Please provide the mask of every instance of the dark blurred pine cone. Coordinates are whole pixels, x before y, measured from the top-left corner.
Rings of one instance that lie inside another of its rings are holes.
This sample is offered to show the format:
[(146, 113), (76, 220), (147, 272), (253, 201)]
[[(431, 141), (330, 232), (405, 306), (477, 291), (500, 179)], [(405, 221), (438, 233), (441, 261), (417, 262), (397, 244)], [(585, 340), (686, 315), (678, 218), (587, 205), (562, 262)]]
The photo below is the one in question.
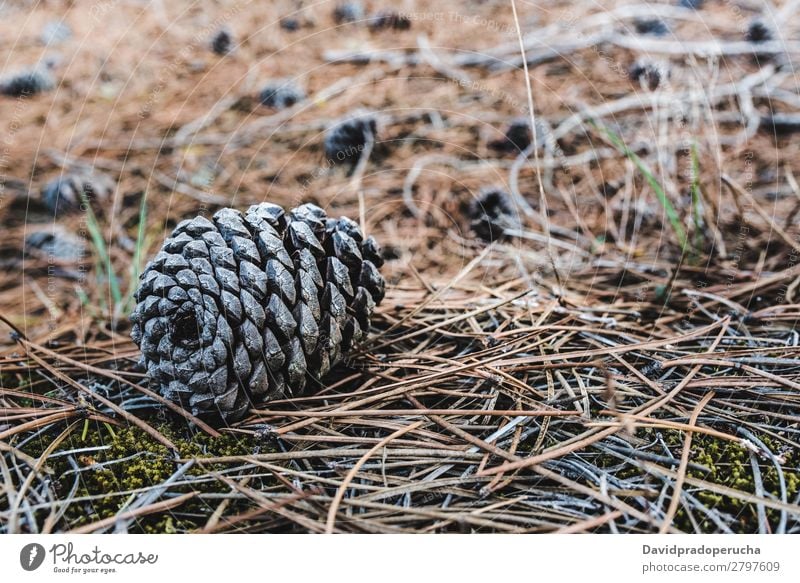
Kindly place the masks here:
[(49, 22), (44, 26), (40, 35), (40, 39), (41, 43), (48, 46), (51, 45), (55, 45), (63, 42), (72, 36), (72, 31), (68, 24), (60, 20), (54, 20)]
[(211, 48), (214, 53), (221, 56), (229, 54), (233, 48), (233, 33), (227, 28), (223, 27), (216, 32), (212, 38), (211, 43)]
[(629, 78), (633, 81), (637, 81), (650, 90), (654, 92), (669, 75), (669, 71), (664, 63), (660, 63), (648, 61), (638, 61), (629, 68), (628, 72)]
[[(519, 118), (511, 121), (502, 139), (496, 140), (489, 143), (490, 148), (503, 152), (513, 152), (517, 154), (527, 149), (533, 140), (533, 136), (529, 118)], [(551, 127), (542, 117), (536, 117), (535, 121), (537, 130), (536, 133), (537, 145), (541, 147), (545, 146), (547, 141), (551, 134)]]
[(800, 133), (800, 115), (791, 113), (772, 113), (761, 117), (760, 129), (777, 135), (785, 135), (795, 133)]
[(59, 176), (48, 183), (42, 190), (42, 202), (57, 216), (78, 211), (84, 203), (81, 194), (84, 194), (90, 203), (103, 203), (109, 199), (114, 191), (115, 185), (111, 178), (103, 174), (77, 172)]
[(392, 10), (381, 10), (373, 15), (370, 19), (369, 25), (372, 30), (388, 29), (403, 30), (409, 30), (411, 27), (411, 19), (407, 16), (399, 12)]
[(494, 241), (505, 236), (507, 230), (519, 230), (522, 225), (509, 194), (499, 189), (489, 189), (481, 192), (478, 198), (471, 203), (469, 210), (469, 216), (471, 220), (471, 227), (477, 236), (486, 241)]
[(81, 238), (60, 225), (54, 225), (45, 229), (37, 230), (27, 234), (24, 241), (24, 252), (27, 257), (33, 257), (64, 262), (77, 262), (82, 260), (87, 253), (85, 241)]
[(335, 22), (339, 24), (354, 22), (363, 19), (365, 14), (363, 6), (359, 1), (340, 2), (335, 8), (333, 14)]
[(530, 129), (530, 122), (526, 119), (516, 119), (511, 122), (506, 130), (503, 138), (490, 142), (489, 147), (495, 150), (506, 152), (520, 152), (525, 150), (530, 144), (532, 140), (532, 133)]
[(9, 96), (15, 97), (28, 96), (51, 90), (55, 85), (53, 78), (47, 68), (41, 67), (37, 67), (33, 69), (20, 72), (12, 75), (0, 81), (0, 93)]
[(362, 114), (340, 121), (329, 129), (326, 133), (324, 141), (324, 146), (326, 158), (331, 165), (346, 163), (352, 166), (357, 164), (368, 143), (373, 142), (377, 137), (377, 120), (372, 114)]
[(746, 40), (752, 43), (761, 43), (773, 40), (774, 34), (771, 28), (762, 20), (758, 19), (755, 19), (749, 23), (745, 36)]
[(605, 198), (609, 199), (614, 197), (620, 190), (624, 186), (624, 182), (619, 180), (608, 180), (610, 181), (605, 181), (600, 185), (599, 190), (600, 194)]
[(306, 98), (304, 90), (293, 82), (287, 80), (270, 83), (261, 90), (259, 97), (260, 103), (265, 106), (280, 109), (284, 109), (292, 106)]
[(264, 203), (251, 207), (245, 214), (233, 209), (222, 209), (210, 220), (200, 217), (180, 223), (142, 274), (133, 313), (131, 336), (143, 352), (143, 361), (152, 380), (158, 384), (162, 395), (181, 404), (195, 415), (228, 423), (242, 418), (252, 402), (300, 395), (316, 388), (332, 366), (339, 362), (351, 347), (366, 337), (373, 309), (384, 297), (384, 281), (378, 270), (383, 261), (377, 243), (372, 237), (364, 238), (356, 223), (346, 218), (330, 219), (320, 207), (306, 203), (287, 214), (277, 205)]
[(664, 36), (669, 32), (669, 28), (664, 21), (658, 18), (651, 18), (649, 19), (637, 19), (634, 23), (634, 27), (637, 33), (645, 35)]

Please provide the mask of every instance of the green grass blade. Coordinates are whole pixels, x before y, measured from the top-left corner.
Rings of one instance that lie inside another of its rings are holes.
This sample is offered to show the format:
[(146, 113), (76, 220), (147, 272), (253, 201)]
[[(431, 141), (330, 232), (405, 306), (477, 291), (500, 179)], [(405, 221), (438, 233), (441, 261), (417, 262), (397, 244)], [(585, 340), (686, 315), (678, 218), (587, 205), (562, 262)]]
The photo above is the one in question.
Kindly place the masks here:
[(81, 196), (87, 215), (87, 225), (103, 274), (108, 278), (110, 291), (115, 306), (119, 306), (122, 301), (122, 296), (119, 285), (118, 279), (115, 272), (98, 222), (90, 204), (88, 197), (82, 191)]
[(695, 231), (694, 244), (696, 253), (700, 253), (704, 235), (703, 231), (701, 203), (702, 199), (700, 185), (700, 168), (698, 148), (697, 143), (693, 142), (691, 150), (692, 172), (692, 181), (691, 190), (693, 213), (693, 219)]
[(683, 250), (687, 244), (687, 237), (679, 216), (677, 211), (659, 182), (652, 172), (643, 160), (625, 144), (621, 137), (616, 134), (606, 127), (599, 128), (595, 123), (589, 122), (597, 128), (602, 130), (616, 148), (627, 156), (637, 167), (644, 176), (648, 183), (655, 193), (666, 214), (672, 228)]
[(147, 211), (147, 193), (145, 192), (142, 197), (139, 213), (135, 248), (131, 267), (129, 284), (126, 296), (124, 313), (127, 314), (131, 308), (132, 299), (137, 287), (139, 278), (143, 268), (144, 250), (146, 233)]

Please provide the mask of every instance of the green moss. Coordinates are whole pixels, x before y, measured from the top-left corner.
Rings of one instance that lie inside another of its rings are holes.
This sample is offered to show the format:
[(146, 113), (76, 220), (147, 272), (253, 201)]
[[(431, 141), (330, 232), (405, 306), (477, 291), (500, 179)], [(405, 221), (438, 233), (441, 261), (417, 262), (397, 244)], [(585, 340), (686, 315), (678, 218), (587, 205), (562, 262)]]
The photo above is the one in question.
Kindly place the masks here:
[[(749, 452), (739, 444), (704, 435), (698, 435), (693, 439), (691, 460), (710, 468), (707, 473), (692, 469), (687, 470), (688, 476), (696, 478), (751, 494), (755, 494), (755, 484)], [(739, 528), (733, 530), (745, 533), (757, 533), (759, 529), (756, 506), (750, 502), (704, 490), (697, 490), (692, 493), (704, 504), (715, 511), (736, 517)], [(800, 487), (800, 473), (797, 469), (800, 459), (796, 450), (791, 450), (783, 454), (784, 462), (782, 466), (789, 501), (796, 497)], [(778, 471), (769, 460), (759, 458), (758, 462), (764, 490), (772, 495), (774, 499), (780, 499), (780, 485)], [(717, 527), (708, 518), (694, 514), (704, 532), (717, 532)], [(676, 516), (676, 525), (681, 529), (691, 531), (692, 527), (684, 510)], [(766, 508), (768, 522), (774, 527), (780, 519), (780, 511)], [(779, 450), (779, 444), (775, 443), (767, 436), (759, 436), (765, 444), (773, 453)]]
[[(79, 485), (59, 527), (63, 529), (73, 528), (115, 515), (139, 495), (134, 491), (160, 484), (171, 477), (181, 465), (166, 447), (136, 427), (113, 428), (113, 433), (103, 424), (88, 421), (88, 427), (81, 424), (62, 442), (54, 453), (99, 447), (103, 449), (62, 456), (54, 455), (47, 461), (55, 478), (55, 488), (60, 497), (67, 497), (79, 476)], [(164, 423), (155, 427), (175, 444), (179, 457), (199, 459), (222, 456), (250, 455), (265, 450), (263, 442), (253, 436), (228, 434), (215, 438), (200, 432), (190, 431), (186, 425)], [(156, 533), (185, 532), (202, 527), (215, 508), (198, 497), (170, 510), (141, 517), (131, 523), (129, 530), (133, 532)], [(208, 493), (230, 492), (230, 487), (222, 481), (211, 478), (186, 484), (179, 484), (169, 487), (170, 494), (189, 492)], [(181, 481), (208, 476), (209, 472), (222, 472), (230, 466), (223, 464), (195, 464), (184, 475)], [(54, 435), (47, 435), (25, 446), (26, 454), (40, 456)], [(237, 500), (229, 506), (228, 512), (237, 512), (248, 505)], [(251, 487), (268, 487), (272, 481), (259, 478)], [(77, 463), (80, 471), (76, 472), (70, 458)]]
[[(738, 443), (702, 434), (696, 434), (693, 438), (689, 460), (693, 465), (686, 470), (689, 477), (751, 494), (755, 494), (755, 485), (749, 451)], [(732, 527), (735, 533), (759, 533), (757, 506), (751, 502), (695, 487), (686, 483), (683, 490), (690, 492), (704, 505), (720, 514), (732, 516), (736, 519)], [(794, 501), (800, 492), (800, 453), (794, 448), (786, 450), (782, 443), (767, 436), (758, 436), (773, 453), (781, 453), (783, 461), (782, 465), (788, 500)], [(596, 454), (591, 457), (591, 464), (612, 472), (615, 477), (623, 479), (641, 476), (644, 471), (634, 463), (626, 463), (623, 457), (607, 454)], [(770, 460), (759, 457), (758, 462), (764, 490), (776, 500), (780, 499), (780, 484), (778, 472)], [(666, 444), (678, 461), (685, 442), (685, 432), (663, 429), (658, 431)], [(703, 532), (715, 533), (719, 531), (719, 527), (699, 509), (692, 509), (693, 516)], [(674, 520), (675, 527), (686, 532), (694, 532), (694, 527), (685, 509), (681, 505)], [(655, 438), (656, 430), (648, 428), (637, 430), (636, 437), (646, 442), (652, 442)], [(768, 523), (774, 528), (780, 519), (780, 511), (766, 508)], [(648, 476), (647, 481), (657, 486), (652, 476)], [(630, 498), (629, 503), (636, 505), (636, 500)], [(662, 453), (655, 449), (653, 453)], [(533, 442), (535, 436), (528, 441)]]

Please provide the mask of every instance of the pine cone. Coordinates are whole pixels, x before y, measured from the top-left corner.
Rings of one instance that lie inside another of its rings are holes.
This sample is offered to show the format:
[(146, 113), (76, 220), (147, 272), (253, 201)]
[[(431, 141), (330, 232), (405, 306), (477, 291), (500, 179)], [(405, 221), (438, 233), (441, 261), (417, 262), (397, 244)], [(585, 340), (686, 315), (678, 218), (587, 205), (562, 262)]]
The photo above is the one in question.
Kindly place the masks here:
[(91, 202), (104, 202), (110, 198), (114, 190), (114, 183), (111, 178), (103, 174), (96, 174), (79, 172), (63, 175), (50, 181), (42, 190), (42, 202), (57, 216), (78, 211), (84, 203), (82, 193)]
[(378, 12), (371, 17), (369, 25), (372, 30), (390, 29), (401, 30), (410, 30), (412, 22), (410, 18), (405, 14), (392, 10), (385, 9)]
[(232, 32), (228, 28), (224, 27), (218, 30), (212, 37), (210, 45), (213, 52), (220, 56), (224, 56), (232, 52), (233, 48), (233, 43), (234, 41)]
[(762, 43), (770, 41), (774, 39), (774, 34), (772, 29), (762, 20), (758, 19), (754, 19), (749, 24), (745, 34), (745, 39), (752, 43)]
[(324, 140), (324, 146), (326, 158), (331, 165), (341, 164), (355, 166), (359, 161), (368, 143), (373, 142), (377, 137), (377, 122), (376, 117), (368, 113), (362, 113), (340, 121), (335, 124), (327, 130)]
[[(489, 147), (495, 150), (506, 152), (512, 152), (518, 154), (528, 148), (533, 140), (529, 118), (519, 118), (511, 121), (506, 130), (503, 138), (489, 143)], [(535, 121), (537, 145), (542, 148), (548, 139), (552, 131), (549, 124), (538, 116)]]
[(665, 64), (648, 61), (638, 61), (629, 68), (628, 72), (629, 78), (633, 81), (637, 81), (641, 83), (651, 91), (655, 91), (664, 79), (668, 77), (669, 72)]
[(362, 4), (358, 1), (342, 2), (336, 6), (333, 13), (334, 19), (337, 24), (355, 22), (364, 18), (364, 9)]
[(51, 90), (55, 85), (53, 78), (47, 69), (43, 67), (38, 67), (33, 69), (17, 73), (6, 78), (0, 81), (0, 93), (8, 96), (17, 97), (28, 96)]
[(646, 35), (663, 36), (669, 33), (669, 29), (665, 22), (658, 18), (646, 18), (644, 19), (638, 19), (634, 21), (634, 28), (638, 34)]
[(521, 223), (512, 201), (507, 193), (499, 189), (489, 189), (481, 192), (478, 198), (472, 202), (469, 211), (469, 215), (471, 219), (471, 226), (476, 235), (482, 239), (490, 242), (505, 236), (507, 230), (517, 230), (521, 228)]
[(140, 347), (149, 376), (158, 384), (162, 395), (182, 404), (194, 414), (227, 423), (241, 418), (252, 402), (300, 395), (319, 387), (322, 379), (352, 346), (365, 338), (375, 305), (384, 298), (384, 281), (378, 270), (383, 261), (375, 239), (364, 238), (356, 223), (346, 218), (330, 219), (320, 207), (306, 203), (287, 214), (278, 205), (263, 203), (252, 207), (244, 214), (231, 208), (218, 211), (210, 221), (202, 216), (180, 223), (142, 274), (132, 317), (132, 338)]
[(305, 92), (300, 86), (289, 80), (270, 83), (261, 90), (259, 97), (260, 103), (265, 106), (277, 109), (284, 109), (292, 106), (306, 98)]
[(54, 20), (45, 24), (39, 37), (42, 44), (47, 46), (59, 44), (70, 38), (72, 35), (72, 31), (68, 24), (60, 20)]
[(294, 32), (300, 29), (300, 23), (298, 19), (293, 17), (285, 17), (280, 20), (280, 27), (284, 30), (288, 32)]

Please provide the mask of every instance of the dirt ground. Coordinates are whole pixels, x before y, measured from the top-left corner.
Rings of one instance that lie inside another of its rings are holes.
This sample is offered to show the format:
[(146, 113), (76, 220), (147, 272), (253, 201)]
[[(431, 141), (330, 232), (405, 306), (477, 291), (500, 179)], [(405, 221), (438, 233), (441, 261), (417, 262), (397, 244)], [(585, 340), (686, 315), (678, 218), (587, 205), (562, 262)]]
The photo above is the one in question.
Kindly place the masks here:
[[(800, 91), (794, 65), (800, 54), (800, 5), (778, 0), (767, 14), (757, 2), (705, 0), (697, 10), (678, 2), (516, 2), (517, 18), (508, 1), (368, 2), (356, 22), (336, 22), (336, 2), (186, 2), (100, 0), (4, 3), (0, 8), (1, 75), (45, 67), (56, 86), (37, 95), (0, 96), (0, 469), (0, 532), (39, 532), (800, 532), (800, 372), (797, 330), (800, 241)], [(127, 321), (139, 272), (180, 220), (231, 206), (242, 209), (265, 200), (290, 208), (306, 201), (357, 220), (384, 246), (387, 291), (366, 342), (330, 374), (328, 386), (317, 395), (256, 404), (244, 420), (224, 429), (198, 425), (152, 398)], [(324, 133), (337, 119), (372, 111), (379, 121), (374, 149), (356, 173), (325, 163)], [(107, 175), (114, 186), (106, 199), (76, 213), (54, 215), (41, 196), (48, 181), (77, 170)], [(469, 207), (489, 187), (506, 191), (520, 225), (492, 243), (475, 235)], [(285, 110), (260, 105), (259, 92), (267, 83), (290, 81), (308, 96)], [(56, 233), (80, 248), (70, 256), (26, 247), (25, 239), (38, 232)], [(522, 150), (503, 141), (511, 121), (532, 119), (540, 130), (532, 147)], [(222, 28), (233, 33), (233, 50), (222, 56), (211, 51), (211, 37)], [(404, 18), (398, 28), (375, 26), (376, 14), (391, 7)], [(71, 32), (62, 40), (42, 40), (43, 31), (61, 21)], [(764, 22), (771, 39), (753, 43), (755, 21)]]

